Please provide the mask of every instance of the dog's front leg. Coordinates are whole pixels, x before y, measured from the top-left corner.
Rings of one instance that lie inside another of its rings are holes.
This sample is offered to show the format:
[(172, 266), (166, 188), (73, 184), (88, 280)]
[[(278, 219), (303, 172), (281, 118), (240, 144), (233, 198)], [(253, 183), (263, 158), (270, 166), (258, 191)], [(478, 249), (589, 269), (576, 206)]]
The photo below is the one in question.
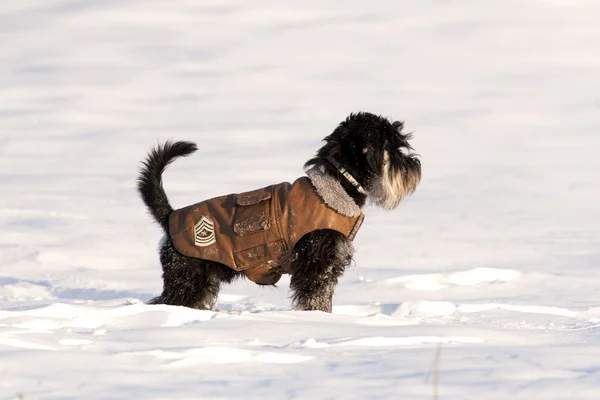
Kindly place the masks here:
[(292, 271), (291, 284), (293, 304), (297, 310), (318, 310), (326, 312), (332, 312), (332, 297), (339, 278), (343, 273), (352, 260), (353, 250), (352, 242), (339, 232), (328, 230), (320, 230), (305, 235), (295, 246), (292, 264)]

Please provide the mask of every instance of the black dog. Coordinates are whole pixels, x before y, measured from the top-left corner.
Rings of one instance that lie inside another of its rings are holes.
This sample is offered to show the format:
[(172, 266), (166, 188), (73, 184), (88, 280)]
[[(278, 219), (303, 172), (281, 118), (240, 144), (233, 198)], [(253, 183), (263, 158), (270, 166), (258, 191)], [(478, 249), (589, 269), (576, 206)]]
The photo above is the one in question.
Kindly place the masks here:
[[(396, 208), (404, 197), (415, 192), (421, 178), (421, 163), (408, 141), (412, 135), (402, 133), (403, 123), (398, 121), (394, 122), (373, 114), (363, 112), (350, 115), (329, 135), (315, 157), (306, 162), (305, 167), (312, 183), (324, 181), (340, 190), (326, 193), (330, 197), (326, 203), (331, 205), (339, 200), (332, 196), (347, 198), (351, 208), (356, 207), (361, 215), (367, 201), (377, 206), (390, 210)], [(161, 175), (164, 170), (176, 157), (189, 155), (197, 149), (195, 144), (181, 141), (165, 143), (152, 151), (145, 162), (138, 181), (138, 190), (145, 204), (166, 233), (160, 249), (160, 260), (162, 264), (164, 285), (162, 294), (149, 303), (179, 305), (200, 309), (210, 309), (215, 305), (222, 283), (230, 283), (245, 273), (218, 262), (192, 257), (185, 255), (175, 247), (170, 230), (169, 218), (174, 212), (162, 187)], [(332, 312), (332, 297), (339, 278), (351, 262), (353, 255), (352, 237), (331, 229), (316, 229), (300, 237), (288, 251), (288, 267), (283, 270), (274, 268), (271, 272), (291, 274), (291, 285), (293, 302), (296, 309)], [(201, 225), (199, 246), (214, 243), (214, 227), (209, 223)], [(213, 235), (210, 240), (205, 237), (207, 225)]]

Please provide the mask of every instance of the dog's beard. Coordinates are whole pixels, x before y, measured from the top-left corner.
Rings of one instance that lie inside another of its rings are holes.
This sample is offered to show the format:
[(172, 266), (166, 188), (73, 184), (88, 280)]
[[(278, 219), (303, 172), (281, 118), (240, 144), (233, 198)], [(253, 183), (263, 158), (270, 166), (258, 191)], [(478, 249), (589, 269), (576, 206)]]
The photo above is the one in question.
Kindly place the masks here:
[(414, 192), (419, 184), (421, 175), (420, 164), (417, 159), (410, 159), (411, 164), (404, 167), (392, 166), (389, 159), (389, 153), (385, 150), (384, 157), (384, 161), (381, 176), (375, 182), (369, 194), (370, 201), (375, 205), (387, 210), (391, 210), (397, 207), (404, 198)]

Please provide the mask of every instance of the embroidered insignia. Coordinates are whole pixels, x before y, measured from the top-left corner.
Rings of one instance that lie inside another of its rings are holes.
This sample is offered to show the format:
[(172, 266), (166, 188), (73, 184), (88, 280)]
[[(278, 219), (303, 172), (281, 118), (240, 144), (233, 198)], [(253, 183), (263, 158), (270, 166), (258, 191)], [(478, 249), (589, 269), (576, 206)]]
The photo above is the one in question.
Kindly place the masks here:
[(216, 243), (216, 240), (214, 227), (214, 223), (209, 217), (203, 216), (194, 226), (194, 241), (196, 246), (203, 247)]

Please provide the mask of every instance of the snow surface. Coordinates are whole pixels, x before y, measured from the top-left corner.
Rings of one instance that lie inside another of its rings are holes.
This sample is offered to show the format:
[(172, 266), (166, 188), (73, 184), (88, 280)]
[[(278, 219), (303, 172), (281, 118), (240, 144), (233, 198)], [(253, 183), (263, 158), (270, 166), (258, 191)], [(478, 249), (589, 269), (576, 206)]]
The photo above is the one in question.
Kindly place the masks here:
[[(7, 0), (0, 2), (0, 399), (274, 399), (433, 399), (437, 391), (439, 399), (600, 399), (600, 158), (600, 3), (596, 0), (528, 0), (312, 1), (290, 2), (224, 0)], [(153, 144), (167, 138), (195, 140), (201, 149), (192, 157), (179, 160), (165, 173), (165, 187), (176, 208), (209, 197), (295, 179), (323, 139), (350, 111), (367, 110), (405, 121), (423, 161), (424, 179), (416, 194), (391, 213), (371, 208), (356, 241), (356, 263), (342, 278), (334, 300), (334, 314), (290, 311), (286, 278), (277, 288), (261, 289), (246, 281), (224, 288), (216, 312), (143, 304), (162, 289), (156, 247), (162, 233), (145, 212), (134, 189), (139, 163)]]

